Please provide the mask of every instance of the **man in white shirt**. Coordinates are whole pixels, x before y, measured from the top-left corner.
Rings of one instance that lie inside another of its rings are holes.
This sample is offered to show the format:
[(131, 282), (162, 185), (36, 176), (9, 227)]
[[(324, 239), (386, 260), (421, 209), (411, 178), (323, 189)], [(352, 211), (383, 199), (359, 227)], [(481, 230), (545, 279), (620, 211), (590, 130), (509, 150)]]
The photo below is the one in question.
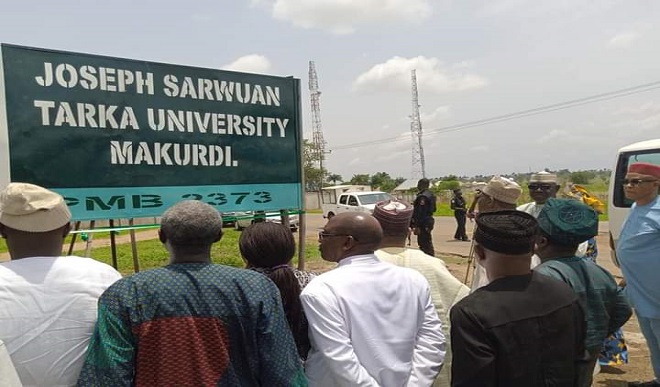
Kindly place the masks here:
[(469, 293), (470, 289), (451, 274), (444, 262), (440, 259), (426, 254), (421, 250), (404, 247), (410, 231), (409, 225), (413, 210), (413, 206), (404, 202), (392, 200), (378, 203), (374, 209), (373, 215), (381, 225), (384, 235), (379, 248), (374, 254), (382, 261), (413, 269), (419, 272), (428, 280), (431, 292), (431, 297), (439, 317), (443, 325), (443, 331), (447, 342), (446, 352), (443, 367), (432, 386), (436, 387), (450, 387), (451, 353), (449, 345), (449, 309)]
[(534, 201), (517, 206), (517, 210), (525, 212), (536, 218), (540, 213), (545, 203), (548, 199), (556, 197), (559, 187), (557, 175), (544, 171), (542, 171), (531, 175), (528, 186), (530, 196)]
[(338, 267), (317, 277), (308, 284), (300, 296), (308, 321), (312, 347), (305, 366), (310, 386), (430, 386), (441, 368), (445, 353), (445, 339), (442, 333), (442, 326), (432, 302), (428, 283), (422, 275), (414, 270), (395, 266), (381, 261), (373, 254), (382, 240), (383, 232), (377, 220), (366, 213), (348, 212), (331, 218), (319, 235), (320, 248), (323, 259), (338, 263)]
[(71, 257), (61, 257), (62, 244), (70, 228), (71, 214), (62, 197), (56, 193), (35, 185), (23, 183), (10, 183), (0, 195), (0, 235), (6, 239), (11, 261), (0, 264), (0, 334), (23, 385), (28, 386), (69, 386), (75, 384), (84, 360), (87, 347), (96, 319), (98, 298), (105, 289), (122, 276), (112, 267), (89, 258)]

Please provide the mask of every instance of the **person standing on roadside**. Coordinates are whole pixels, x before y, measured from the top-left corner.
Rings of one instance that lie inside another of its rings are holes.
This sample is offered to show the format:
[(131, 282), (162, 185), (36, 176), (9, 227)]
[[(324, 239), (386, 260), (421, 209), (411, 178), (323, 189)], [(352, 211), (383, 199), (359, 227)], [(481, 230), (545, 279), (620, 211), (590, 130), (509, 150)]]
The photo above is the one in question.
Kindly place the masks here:
[(418, 193), (413, 205), (414, 209), (411, 221), (411, 226), (417, 236), (417, 240), (420, 250), (431, 256), (435, 256), (431, 233), (434, 227), (434, 220), (433, 215), (436, 209), (436, 196), (429, 190), (430, 182), (426, 177), (419, 180), (417, 185)]
[(620, 237), (616, 247), (616, 251), (626, 284), (625, 291), (634, 308), (642, 332), (646, 340), (651, 356), (655, 379), (651, 381), (629, 383), (630, 386), (660, 386), (660, 282), (657, 277), (660, 270), (660, 212), (660, 165), (638, 162), (630, 165), (623, 182), (625, 197), (634, 201), (629, 214), (623, 225)]
[(454, 237), (455, 240), (464, 241), (469, 241), (466, 231), (466, 214), (467, 210), (466, 205), (466, 201), (462, 195), (461, 189), (453, 189), (453, 196), (450, 203), (450, 208), (454, 211), (454, 215), (457, 223), (457, 228)]

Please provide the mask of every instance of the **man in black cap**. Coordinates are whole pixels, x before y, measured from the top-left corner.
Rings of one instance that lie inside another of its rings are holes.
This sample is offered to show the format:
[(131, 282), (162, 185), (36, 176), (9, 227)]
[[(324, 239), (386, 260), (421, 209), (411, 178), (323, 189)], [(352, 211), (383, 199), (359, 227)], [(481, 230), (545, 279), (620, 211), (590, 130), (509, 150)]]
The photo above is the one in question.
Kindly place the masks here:
[(418, 181), (417, 187), (419, 192), (413, 204), (414, 208), (413, 215), (411, 221), (411, 226), (417, 236), (417, 240), (420, 250), (429, 255), (434, 257), (434, 250), (431, 233), (434, 226), (434, 220), (433, 215), (436, 209), (436, 196), (429, 190), (430, 182), (427, 178), (423, 178)]
[(585, 320), (578, 298), (568, 285), (552, 278), (530, 271), (530, 262), (538, 225), (534, 217), (523, 212), (508, 210), (481, 214), (476, 220), (477, 226), (474, 236), (476, 255), (486, 270), (490, 283), (465, 298), (452, 308), (450, 315), (451, 323), (451, 345), (453, 349), (452, 386), (505, 386), (509, 387), (526, 386), (576, 386), (578, 364), (582, 359), (584, 352)]
[(536, 252), (543, 263), (533, 270), (568, 283), (578, 296), (586, 316), (587, 331), (585, 345), (589, 356), (580, 367), (580, 378), (578, 386), (591, 386), (594, 368), (605, 338), (619, 328), (630, 318), (632, 311), (623, 294), (618, 290), (616, 282), (609, 272), (587, 259), (575, 256), (579, 244), (598, 234), (598, 213), (590, 207), (576, 200), (551, 198), (547, 200), (538, 217), (540, 232), (536, 244)]

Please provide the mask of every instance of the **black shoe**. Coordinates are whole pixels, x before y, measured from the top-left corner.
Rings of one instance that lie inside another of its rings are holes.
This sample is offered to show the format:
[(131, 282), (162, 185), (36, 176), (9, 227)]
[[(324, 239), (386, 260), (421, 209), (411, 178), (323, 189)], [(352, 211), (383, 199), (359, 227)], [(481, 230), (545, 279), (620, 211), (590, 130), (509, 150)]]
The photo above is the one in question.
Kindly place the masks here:
[(641, 387), (660, 387), (660, 382), (653, 380), (652, 381), (642, 382), (643, 381), (630, 382), (629, 381), (628, 386)]
[(466, 241), (466, 242), (470, 241), (470, 239), (466, 237), (467, 238), (463, 238), (462, 241)]

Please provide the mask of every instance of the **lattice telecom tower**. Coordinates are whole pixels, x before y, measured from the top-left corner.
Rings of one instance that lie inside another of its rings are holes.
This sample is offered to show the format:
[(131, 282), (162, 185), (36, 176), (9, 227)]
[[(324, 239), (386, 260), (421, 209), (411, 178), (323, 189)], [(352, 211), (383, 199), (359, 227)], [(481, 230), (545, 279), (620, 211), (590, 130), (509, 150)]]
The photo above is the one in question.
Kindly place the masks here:
[(425, 178), (426, 176), (424, 155), (422, 143), (422, 126), (420, 116), (416, 75), (416, 70), (411, 70), (412, 90), (412, 107), (411, 124), (412, 146), (412, 178), (415, 179)]
[(311, 106), (311, 112), (313, 136), (312, 139), (315, 155), (315, 159), (318, 160), (319, 166), (321, 173), (319, 185), (322, 189), (325, 178), (324, 162), (326, 153), (326, 143), (323, 136), (320, 111), (320, 97), (321, 93), (318, 87), (318, 80), (314, 61), (309, 61), (309, 86)]

